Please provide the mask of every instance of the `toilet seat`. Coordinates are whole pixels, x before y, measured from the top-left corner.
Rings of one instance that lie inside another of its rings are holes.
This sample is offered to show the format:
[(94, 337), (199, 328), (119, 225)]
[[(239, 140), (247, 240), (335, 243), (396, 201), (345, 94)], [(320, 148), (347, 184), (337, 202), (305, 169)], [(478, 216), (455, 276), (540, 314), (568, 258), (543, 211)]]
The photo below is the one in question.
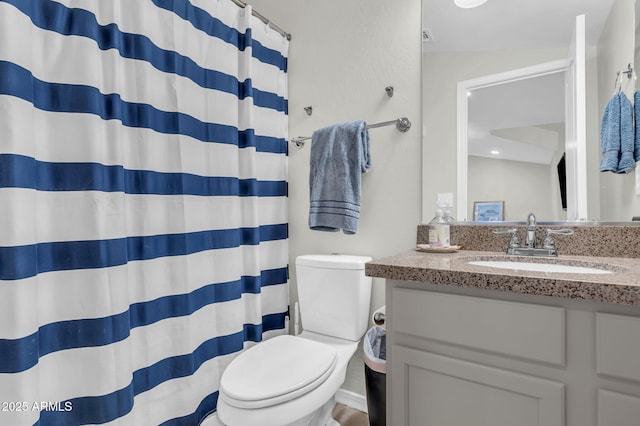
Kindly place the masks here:
[(338, 358), (336, 349), (332, 346), (308, 339), (286, 335), (282, 335), (262, 342), (245, 351), (232, 361), (223, 374), (220, 384), (220, 397), (230, 405), (240, 408), (261, 408), (283, 403), (308, 393), (323, 383), (333, 372)]

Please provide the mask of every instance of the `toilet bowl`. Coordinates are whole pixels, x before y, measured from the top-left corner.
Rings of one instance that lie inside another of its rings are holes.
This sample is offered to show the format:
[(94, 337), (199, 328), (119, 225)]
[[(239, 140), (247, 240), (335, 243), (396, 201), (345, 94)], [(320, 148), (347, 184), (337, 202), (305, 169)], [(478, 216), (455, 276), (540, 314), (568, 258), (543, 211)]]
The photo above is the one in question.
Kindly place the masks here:
[[(348, 362), (357, 349), (357, 343), (304, 331), (300, 336), (278, 336), (255, 346), (241, 354), (227, 369), (221, 381), (217, 410), (219, 420), (226, 425), (256, 425), (273, 426), (332, 425), (331, 413), (335, 404), (334, 396), (344, 381)], [(291, 355), (282, 359), (282, 353)], [(250, 386), (246, 386), (250, 382), (254, 383)]]
[(348, 363), (366, 329), (368, 319), (371, 288), (371, 278), (364, 276), (364, 265), (371, 257), (338, 255), (307, 255), (296, 258), (297, 283), (302, 323), (305, 330), (298, 336), (283, 335), (271, 338), (248, 349), (236, 357), (229, 365), (221, 377), (217, 407), (217, 419), (227, 426), (329, 426), (338, 425), (331, 417), (335, 402), (335, 395), (344, 381)]

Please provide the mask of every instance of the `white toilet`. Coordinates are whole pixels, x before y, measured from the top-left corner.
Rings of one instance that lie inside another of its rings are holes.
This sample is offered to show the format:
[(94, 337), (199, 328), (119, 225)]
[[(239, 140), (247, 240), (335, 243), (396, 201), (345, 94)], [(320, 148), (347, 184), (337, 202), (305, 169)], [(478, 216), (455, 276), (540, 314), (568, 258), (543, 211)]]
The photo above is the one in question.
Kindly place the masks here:
[(347, 365), (367, 327), (371, 290), (371, 278), (364, 275), (364, 264), (373, 259), (362, 256), (335, 255), (307, 255), (296, 258), (297, 284), (301, 319), (304, 330), (299, 336), (282, 335), (269, 339), (250, 348), (235, 358), (224, 372), (221, 379), (217, 409), (218, 419), (227, 426), (259, 425), (264, 426), (306, 425), (321, 426), (338, 424), (330, 417), (335, 403), (334, 396), (344, 381)]

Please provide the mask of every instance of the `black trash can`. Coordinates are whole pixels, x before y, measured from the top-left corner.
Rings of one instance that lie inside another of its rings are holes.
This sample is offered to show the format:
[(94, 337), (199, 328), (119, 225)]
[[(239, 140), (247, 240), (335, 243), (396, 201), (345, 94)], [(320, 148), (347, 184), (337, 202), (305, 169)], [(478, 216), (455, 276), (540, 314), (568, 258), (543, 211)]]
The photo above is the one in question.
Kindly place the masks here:
[(374, 326), (367, 331), (363, 343), (364, 353), (366, 393), (369, 422), (370, 426), (386, 426), (386, 329), (378, 326)]

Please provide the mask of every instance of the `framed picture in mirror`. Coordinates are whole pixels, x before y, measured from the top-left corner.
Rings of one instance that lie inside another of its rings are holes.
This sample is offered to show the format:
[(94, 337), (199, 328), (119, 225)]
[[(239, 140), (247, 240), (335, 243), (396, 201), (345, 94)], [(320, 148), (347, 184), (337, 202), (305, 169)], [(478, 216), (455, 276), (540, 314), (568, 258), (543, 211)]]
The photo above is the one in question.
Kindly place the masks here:
[(473, 216), (473, 220), (479, 222), (483, 222), (504, 221), (504, 201), (482, 201), (480, 202), (474, 202)]

